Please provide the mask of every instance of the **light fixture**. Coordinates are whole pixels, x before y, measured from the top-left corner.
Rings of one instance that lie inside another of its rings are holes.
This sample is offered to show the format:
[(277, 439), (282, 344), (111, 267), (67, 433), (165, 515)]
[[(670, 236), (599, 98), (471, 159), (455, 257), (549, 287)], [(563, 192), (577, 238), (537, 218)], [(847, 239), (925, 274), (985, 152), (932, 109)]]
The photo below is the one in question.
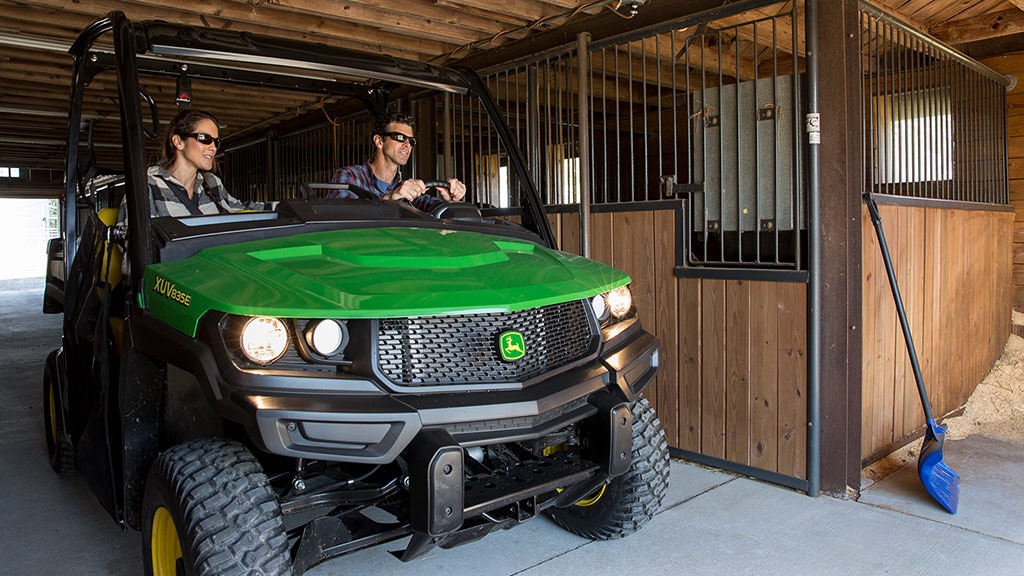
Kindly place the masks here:
[(247, 321), (241, 331), (240, 340), (241, 350), (250, 361), (263, 365), (267, 365), (279, 359), (286, 352), (288, 345), (288, 331), (286, 325), (281, 320), (271, 317), (255, 317)]
[(307, 326), (305, 332), (305, 337), (308, 344), (313, 351), (324, 357), (334, 356), (344, 350), (348, 343), (349, 337), (348, 331), (344, 322), (332, 319), (324, 319), (310, 322)]

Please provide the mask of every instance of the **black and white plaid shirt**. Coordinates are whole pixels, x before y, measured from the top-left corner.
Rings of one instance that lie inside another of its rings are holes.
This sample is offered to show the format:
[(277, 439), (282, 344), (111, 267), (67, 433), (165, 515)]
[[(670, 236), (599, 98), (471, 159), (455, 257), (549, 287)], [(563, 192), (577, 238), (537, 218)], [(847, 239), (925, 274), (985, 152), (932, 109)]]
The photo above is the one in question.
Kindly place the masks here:
[(151, 199), (151, 217), (170, 216), (178, 217), (203, 214), (214, 214), (244, 210), (270, 210), (270, 203), (258, 202), (243, 202), (235, 198), (228, 193), (219, 177), (210, 172), (198, 172), (193, 197), (189, 199), (185, 186), (166, 168), (154, 164), (148, 170), (148, 180)]

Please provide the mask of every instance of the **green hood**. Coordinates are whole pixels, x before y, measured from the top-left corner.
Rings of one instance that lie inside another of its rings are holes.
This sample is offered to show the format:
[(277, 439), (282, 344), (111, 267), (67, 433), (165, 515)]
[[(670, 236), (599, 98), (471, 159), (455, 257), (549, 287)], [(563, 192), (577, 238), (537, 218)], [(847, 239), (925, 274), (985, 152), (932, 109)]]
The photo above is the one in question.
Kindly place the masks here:
[(514, 311), (589, 297), (628, 283), (628, 276), (615, 268), (571, 254), (551, 250), (524, 241), (464, 231), (412, 228), (370, 228), (312, 233), (209, 248), (187, 259), (149, 266), (145, 273), (144, 302), (153, 315), (192, 337), (199, 320), (210, 309), (234, 314), (291, 317), (377, 318)]

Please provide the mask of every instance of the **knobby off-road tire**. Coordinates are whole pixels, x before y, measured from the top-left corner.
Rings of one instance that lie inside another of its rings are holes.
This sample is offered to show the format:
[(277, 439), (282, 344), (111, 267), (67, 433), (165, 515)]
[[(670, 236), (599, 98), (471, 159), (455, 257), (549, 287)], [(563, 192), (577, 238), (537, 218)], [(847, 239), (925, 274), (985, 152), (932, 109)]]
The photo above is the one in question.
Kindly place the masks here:
[(633, 415), (632, 434), (632, 462), (628, 472), (615, 478), (602, 489), (570, 506), (550, 509), (550, 514), (555, 522), (567, 530), (584, 537), (596, 540), (606, 540), (624, 537), (638, 530), (651, 519), (660, 507), (666, 493), (669, 479), (669, 460), (668, 447), (662, 426), (653, 409), (645, 398), (639, 398), (631, 407)]
[(181, 443), (161, 454), (151, 467), (145, 489), (142, 514), (142, 538), (145, 574), (159, 576), (176, 574), (176, 567), (183, 569), (178, 574), (208, 576), (291, 575), (291, 562), (280, 508), (260, 465), (246, 448), (235, 442), (219, 439), (204, 439)]
[(67, 439), (63, 423), (61, 403), (59, 392), (56, 387), (57, 381), (54, 367), (48, 358), (44, 371), (43, 394), (43, 409), (45, 433), (49, 462), (53, 470), (63, 479), (74, 475), (76, 471), (74, 461), (74, 449)]

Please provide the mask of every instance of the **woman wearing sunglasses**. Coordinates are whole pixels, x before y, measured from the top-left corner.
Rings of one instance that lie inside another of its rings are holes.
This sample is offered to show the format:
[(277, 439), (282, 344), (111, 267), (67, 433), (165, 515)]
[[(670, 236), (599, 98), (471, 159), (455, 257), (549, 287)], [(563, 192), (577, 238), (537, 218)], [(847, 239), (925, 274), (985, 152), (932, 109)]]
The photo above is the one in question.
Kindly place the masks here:
[[(407, 200), (418, 208), (428, 212), (437, 205), (447, 201), (463, 201), (466, 191), (465, 185), (455, 178), (448, 179), (448, 188), (438, 187), (439, 197), (428, 196), (425, 181), (414, 178), (403, 179), (400, 168), (408, 162), (417, 140), (413, 135), (415, 121), (413, 117), (399, 112), (391, 112), (378, 118), (373, 127), (371, 137), (375, 154), (364, 164), (344, 167), (337, 170), (332, 178), (332, 182), (351, 184), (375, 193), (378, 197), (388, 200)], [(352, 197), (352, 193), (345, 191), (335, 191), (330, 197)]]
[(221, 179), (212, 172), (217, 151), (220, 144), (218, 122), (212, 114), (196, 109), (186, 109), (179, 112), (168, 126), (162, 144), (162, 161), (148, 169), (148, 180), (151, 197), (151, 216), (182, 216), (223, 213), (241, 210), (261, 210), (270, 209), (270, 203), (257, 202), (245, 203), (231, 196), (225, 188)]

